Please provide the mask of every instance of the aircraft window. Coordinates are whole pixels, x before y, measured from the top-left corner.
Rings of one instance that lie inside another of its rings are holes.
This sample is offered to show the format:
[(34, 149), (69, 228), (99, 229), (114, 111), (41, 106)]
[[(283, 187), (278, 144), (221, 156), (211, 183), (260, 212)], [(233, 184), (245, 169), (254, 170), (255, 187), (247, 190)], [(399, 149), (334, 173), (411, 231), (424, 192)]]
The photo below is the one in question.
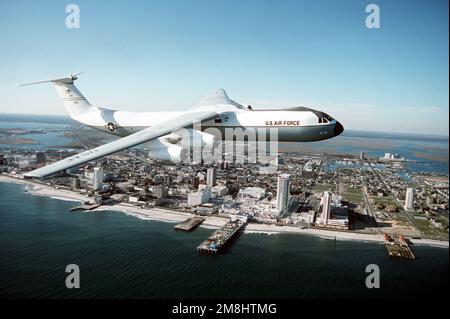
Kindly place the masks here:
[(222, 123), (222, 119), (220, 118), (216, 118), (215, 121), (215, 123)]
[(332, 121), (334, 121), (332, 120), (334, 119), (329, 116), (325, 116), (323, 117), (319, 117), (318, 122), (319, 123), (328, 123)]

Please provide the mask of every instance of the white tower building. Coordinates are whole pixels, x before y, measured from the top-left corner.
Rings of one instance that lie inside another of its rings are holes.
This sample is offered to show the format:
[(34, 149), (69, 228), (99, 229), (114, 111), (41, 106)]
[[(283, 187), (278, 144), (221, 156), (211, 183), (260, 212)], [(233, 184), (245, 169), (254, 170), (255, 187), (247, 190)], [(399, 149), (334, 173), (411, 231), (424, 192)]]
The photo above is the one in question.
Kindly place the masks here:
[(276, 207), (279, 212), (282, 213), (286, 212), (288, 208), (290, 196), (290, 175), (288, 174), (282, 174), (278, 176), (277, 193), (277, 207)]
[(102, 189), (103, 183), (103, 171), (102, 167), (95, 167), (93, 173), (93, 188), (94, 190), (98, 190)]
[(327, 225), (330, 217), (331, 206), (332, 194), (331, 192), (325, 191), (321, 199), (321, 220), (324, 225)]
[(407, 188), (405, 202), (404, 209), (407, 210), (411, 210), (413, 209), (414, 197), (414, 189), (412, 188)]
[(207, 171), (207, 185), (211, 187), (215, 186), (216, 184), (216, 168), (208, 168)]
[(366, 153), (362, 151), (361, 153), (360, 151), (360, 159), (361, 161), (365, 161), (367, 158)]

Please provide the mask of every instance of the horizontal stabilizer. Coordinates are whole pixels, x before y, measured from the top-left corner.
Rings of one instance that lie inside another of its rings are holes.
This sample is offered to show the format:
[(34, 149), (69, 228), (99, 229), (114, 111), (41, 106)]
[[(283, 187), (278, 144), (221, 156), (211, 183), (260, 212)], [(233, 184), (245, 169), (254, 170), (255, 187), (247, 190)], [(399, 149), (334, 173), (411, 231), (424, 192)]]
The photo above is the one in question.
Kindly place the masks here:
[(17, 85), (20, 87), (21, 86), (25, 86), (38, 84), (45, 83), (50, 83), (48, 82), (54, 83), (58, 82), (68, 84), (72, 84), (78, 77), (80, 75), (85, 72), (81, 72), (74, 74), (70, 74), (69, 76), (65, 77), (58, 78), (54, 79), (47, 80), (34, 82)]

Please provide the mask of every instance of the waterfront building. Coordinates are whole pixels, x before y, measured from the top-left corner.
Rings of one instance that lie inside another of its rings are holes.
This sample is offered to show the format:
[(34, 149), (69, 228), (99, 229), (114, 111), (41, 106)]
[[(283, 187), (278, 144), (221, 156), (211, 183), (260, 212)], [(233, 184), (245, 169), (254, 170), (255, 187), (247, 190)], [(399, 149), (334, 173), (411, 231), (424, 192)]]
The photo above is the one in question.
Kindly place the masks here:
[(197, 206), (208, 202), (211, 198), (211, 188), (207, 185), (205, 188), (196, 192), (188, 194), (188, 206)]
[(361, 152), (360, 155), (360, 159), (361, 161), (365, 161), (367, 158), (367, 156), (365, 152)]
[(36, 157), (36, 164), (45, 164), (46, 162), (46, 157), (45, 152), (40, 151), (36, 151), (35, 155)]
[(323, 225), (327, 225), (330, 218), (331, 206), (332, 197), (332, 193), (328, 191), (325, 191), (322, 196), (320, 204), (321, 212), (321, 222)]
[(164, 185), (156, 185), (154, 189), (154, 196), (158, 198), (158, 199), (162, 199), (167, 197), (168, 195), (168, 190), (166, 186)]
[(103, 171), (102, 167), (95, 167), (93, 171), (93, 189), (96, 190), (101, 190), (103, 185)]
[(76, 189), (79, 188), (80, 188), (80, 179), (78, 178), (73, 178), (72, 181), (72, 188)]
[(290, 196), (290, 175), (288, 174), (282, 174), (278, 176), (277, 193), (277, 202), (276, 207), (279, 212), (282, 213), (286, 212), (288, 208)]

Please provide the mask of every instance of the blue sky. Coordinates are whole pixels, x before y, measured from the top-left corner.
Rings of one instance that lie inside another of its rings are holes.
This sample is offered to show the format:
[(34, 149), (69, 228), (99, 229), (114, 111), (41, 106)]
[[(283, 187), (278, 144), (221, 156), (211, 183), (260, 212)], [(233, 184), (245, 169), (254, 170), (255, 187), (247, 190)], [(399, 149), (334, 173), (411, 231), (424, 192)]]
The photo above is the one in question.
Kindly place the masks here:
[[(119, 109), (140, 111), (181, 110), (191, 107), (206, 93), (220, 87), (225, 88), (232, 99), (260, 108), (305, 105), (323, 110), (340, 120), (349, 129), (442, 134), (448, 135), (449, 94), (448, 1), (324, 1), (274, 1), (264, 0), (218, 1), (214, 0), (154, 1), (12, 1), (0, 0), (0, 112), (58, 114), (65, 114), (65, 110), (51, 85), (16, 88), (15, 84), (44, 79), (79, 71), (87, 71), (77, 83), (79, 88), (93, 104)], [(370, 3), (379, 4), (381, 14), (381, 29), (365, 28), (365, 6)], [(68, 3), (78, 4), (81, 12), (81, 29), (67, 29), (65, 8)]]

